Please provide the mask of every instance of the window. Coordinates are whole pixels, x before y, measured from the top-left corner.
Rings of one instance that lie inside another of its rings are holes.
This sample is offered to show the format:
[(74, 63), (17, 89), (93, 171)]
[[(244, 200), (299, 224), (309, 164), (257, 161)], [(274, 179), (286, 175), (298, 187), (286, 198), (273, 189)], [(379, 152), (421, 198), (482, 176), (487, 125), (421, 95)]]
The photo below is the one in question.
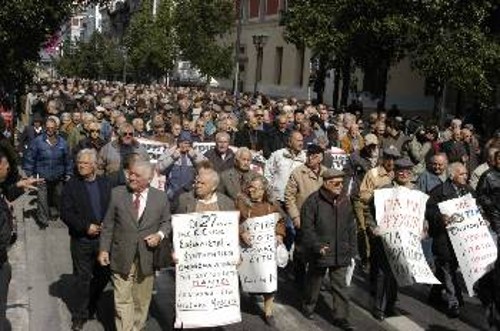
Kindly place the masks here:
[(260, 0), (249, 0), (249, 18), (258, 18), (260, 13)]
[(280, 3), (280, 0), (267, 0), (266, 5), (266, 15), (274, 15), (278, 14), (279, 7)]
[(275, 62), (275, 83), (280, 86), (282, 79), (282, 75), (283, 55), (283, 47), (276, 47)]

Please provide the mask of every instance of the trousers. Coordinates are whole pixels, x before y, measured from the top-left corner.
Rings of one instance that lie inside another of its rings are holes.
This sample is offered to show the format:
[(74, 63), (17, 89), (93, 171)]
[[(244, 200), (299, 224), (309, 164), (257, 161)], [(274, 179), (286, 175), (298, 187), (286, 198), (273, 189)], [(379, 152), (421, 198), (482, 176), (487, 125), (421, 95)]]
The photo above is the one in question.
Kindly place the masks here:
[(129, 275), (123, 275), (113, 272), (112, 277), (114, 289), (115, 311), (115, 323), (117, 331), (143, 331), (147, 319), (154, 283), (154, 275), (145, 276), (142, 272), (137, 258), (132, 265)]
[(70, 248), (73, 264), (73, 272), (75, 279), (74, 289), (76, 298), (73, 309), (73, 319), (87, 319), (95, 312), (97, 302), (102, 292), (106, 286), (110, 278), (110, 273), (109, 268), (100, 266), (97, 261), (97, 257), (99, 249), (99, 239), (81, 239), (72, 237), (70, 243)]
[(383, 246), (382, 239), (379, 237), (373, 237), (371, 240), (371, 255), (370, 264), (372, 269), (371, 272), (374, 279), (372, 286), (375, 286), (375, 305), (374, 309), (375, 313), (390, 314), (393, 310), (397, 301), (398, 285), (392, 271)]
[(37, 209), (37, 219), (39, 224), (43, 225), (47, 225), (50, 217), (50, 207), (52, 206), (56, 208), (58, 213), (60, 209), (60, 205), (59, 203), (62, 190), (62, 181), (58, 180), (53, 181), (45, 181), (45, 183), (38, 185), (37, 196), (38, 200)]
[(0, 266), (0, 331), (7, 330), (8, 322), (6, 316), (7, 302), (9, 286), (11, 280), (12, 274), (12, 269), (10, 263), (7, 261)]
[(333, 319), (349, 319), (350, 311), (350, 300), (347, 291), (345, 276), (347, 268), (345, 267), (321, 267), (313, 266), (310, 262), (306, 278), (306, 293), (303, 305), (304, 312), (311, 313), (313, 312), (316, 306), (321, 288), (321, 284), (325, 274), (328, 269), (331, 284), (333, 305), (332, 306)]

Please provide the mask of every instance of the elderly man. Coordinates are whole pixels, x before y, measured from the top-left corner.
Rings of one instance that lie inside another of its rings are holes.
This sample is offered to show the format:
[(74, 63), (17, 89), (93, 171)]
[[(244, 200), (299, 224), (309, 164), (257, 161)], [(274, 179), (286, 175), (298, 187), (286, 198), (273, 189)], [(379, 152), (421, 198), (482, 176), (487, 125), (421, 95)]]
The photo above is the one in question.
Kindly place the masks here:
[(446, 293), (447, 312), (450, 317), (455, 318), (459, 316), (459, 307), (462, 300), (461, 291), (457, 276), (458, 263), (454, 251), (447, 233), (446, 227), (449, 215), (441, 215), (438, 204), (445, 201), (461, 197), (467, 194), (472, 194), (473, 190), (467, 183), (467, 169), (462, 163), (452, 163), (449, 167), (449, 173), (450, 177), (443, 183), (435, 187), (430, 193), (430, 197), (427, 203), (426, 214), (426, 218), (429, 223), (429, 233), (433, 240), (432, 251), (434, 255), (436, 274), (442, 285), (433, 285), (430, 295), (431, 302), (441, 303), (442, 299), (441, 294), (443, 287)]
[(179, 198), (178, 203), (174, 210), (176, 214), (181, 214), (197, 212), (220, 211), (228, 211), (235, 210), (234, 202), (228, 196), (216, 191), (219, 184), (219, 177), (217, 172), (207, 164), (201, 161), (194, 185), (194, 190), (182, 194)]
[(483, 173), (484, 173), (488, 170), (493, 166), (495, 161), (494, 157), (496, 152), (500, 150), (492, 146), (492, 148), (487, 149), (487, 160), (476, 168), (471, 174), (469, 183), (471, 187), (476, 191), (479, 180)]
[(494, 162), (489, 170), (486, 171), (481, 177), (478, 184), (477, 189), (478, 202), (485, 212), (487, 220), (489, 221), (492, 229), (498, 234), (500, 234), (500, 151), (496, 151), (494, 155)]
[(284, 206), (291, 220), (292, 220), (295, 233), (294, 267), (295, 279), (298, 284), (304, 285), (306, 266), (304, 252), (301, 243), (301, 224), (300, 211), (304, 202), (311, 194), (319, 189), (323, 183), (322, 175), (326, 171), (326, 167), (321, 164), (323, 159), (323, 149), (317, 145), (309, 145), (307, 149), (307, 156), (306, 163), (295, 168), (292, 172), (286, 186), (284, 195), (285, 201)]
[(306, 159), (306, 154), (302, 147), (304, 147), (302, 134), (297, 131), (293, 131), (290, 135), (290, 137), (287, 148), (280, 149), (272, 153), (265, 166), (264, 175), (270, 184), (270, 190), (271, 198), (284, 204), (284, 198), (285, 188), (290, 175), (295, 168), (305, 163)]
[(225, 171), (220, 175), (220, 180), (218, 186), (218, 191), (222, 193), (230, 198), (234, 201), (237, 197), (246, 182), (254, 173), (250, 168), (251, 163), (252, 159), (252, 153), (247, 147), (242, 147), (235, 153), (234, 164), (232, 168)]
[(55, 119), (49, 117), (46, 121), (44, 133), (33, 140), (24, 156), (24, 170), (27, 176), (35, 176), (45, 179), (44, 183), (39, 185), (37, 192), (38, 199), (37, 216), (37, 221), (41, 229), (48, 227), (48, 222), (50, 215), (50, 206), (54, 204), (58, 213), (59, 209), (60, 194), (62, 189), (62, 183), (70, 178), (73, 172), (72, 163), (72, 159), (66, 141), (57, 134), (57, 124)]
[(229, 169), (233, 168), (235, 161), (235, 155), (233, 151), (229, 148), (230, 140), (230, 135), (226, 132), (218, 132), (215, 136), (215, 147), (206, 152), (204, 155), (208, 160), (212, 162), (215, 170), (219, 173)]
[(77, 145), (74, 148), (72, 152), (76, 156), (80, 150), (88, 148), (93, 149), (98, 153), (101, 149), (106, 143), (100, 136), (101, 128), (100, 124), (95, 121), (88, 125), (87, 136), (79, 141)]
[(427, 194), (431, 192), (435, 187), (445, 182), (447, 178), (447, 172), (448, 160), (446, 154), (442, 153), (433, 156), (430, 161), (428, 169), (423, 172), (417, 179), (415, 184), (418, 189), (423, 192)]
[[(397, 299), (398, 286), (385, 252), (377, 223), (375, 217), (376, 213), (373, 195), (368, 205), (370, 207), (365, 210), (365, 217), (367, 224), (367, 230), (370, 237), (371, 255), (370, 259), (372, 276), (375, 276), (375, 292), (375, 302), (373, 314), (377, 320), (384, 320), (386, 316), (391, 316), (395, 314), (395, 306)], [(413, 163), (408, 158), (402, 158), (394, 162), (394, 179), (387, 184), (378, 188), (391, 188), (401, 186), (414, 189), (412, 182), (411, 184)]]
[(134, 153), (140, 154), (147, 158), (148, 156), (146, 149), (138, 142), (134, 138), (134, 129), (132, 125), (128, 123), (124, 123), (119, 127), (118, 134), (118, 139), (112, 141), (108, 143), (99, 151), (98, 164), (99, 173), (108, 175), (118, 171), (123, 168), (123, 163), (127, 155)]
[(171, 230), (170, 207), (167, 199), (164, 193), (150, 186), (153, 175), (153, 168), (149, 162), (139, 161), (132, 164), (128, 172), (128, 185), (116, 187), (112, 192), (109, 206), (102, 227), (98, 260), (102, 266), (110, 265), (114, 289), (115, 311), (115, 320), (117, 331), (142, 330), (146, 321), (153, 288), (154, 276), (153, 260), (154, 250)]
[(356, 255), (356, 228), (351, 202), (343, 189), (344, 172), (333, 169), (328, 169), (322, 173), (323, 182), (322, 187), (308, 197), (301, 208), (301, 214), (303, 237), (303, 243), (311, 254), (309, 258), (309, 267), (307, 273), (307, 283), (306, 294), (303, 306), (304, 316), (312, 318), (319, 294), (323, 278), (328, 268), (333, 298), (333, 324), (344, 330), (353, 330), (349, 321), (350, 301), (345, 280), (346, 271), (352, 260)]
[(71, 179), (64, 185), (61, 203), (61, 219), (68, 227), (71, 238), (70, 249), (73, 262), (73, 269), (75, 280), (74, 288), (76, 292), (72, 320), (72, 330), (82, 330), (84, 324), (95, 312), (98, 298), (108, 281), (108, 273), (106, 269), (98, 265), (96, 260), (99, 249), (99, 237), (101, 230), (101, 225), (110, 199), (111, 187), (106, 178), (97, 176), (97, 155), (94, 149), (82, 149), (76, 157), (77, 175)]
[(165, 190), (170, 201), (173, 202), (182, 193), (191, 189), (194, 181), (196, 164), (201, 161), (205, 160), (204, 156), (192, 147), (192, 136), (186, 131), (182, 132), (177, 141), (177, 145), (170, 149), (163, 155), (159, 158), (157, 165), (157, 170), (160, 174), (164, 174), (167, 178)]

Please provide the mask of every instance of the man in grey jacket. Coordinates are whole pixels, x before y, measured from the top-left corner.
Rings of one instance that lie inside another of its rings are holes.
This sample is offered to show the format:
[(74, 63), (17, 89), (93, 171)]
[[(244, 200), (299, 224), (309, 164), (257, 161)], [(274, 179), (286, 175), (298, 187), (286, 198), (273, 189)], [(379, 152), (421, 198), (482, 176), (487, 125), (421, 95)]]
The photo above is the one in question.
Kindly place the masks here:
[(146, 321), (153, 288), (154, 276), (153, 260), (154, 250), (171, 230), (170, 207), (166, 195), (162, 192), (149, 186), (153, 176), (153, 170), (149, 162), (139, 161), (130, 166), (128, 173), (128, 185), (115, 188), (112, 192), (110, 203), (103, 223), (98, 260), (102, 266), (110, 265), (114, 289), (115, 311), (116, 309), (115, 320), (117, 331), (126, 330), (142, 330)]

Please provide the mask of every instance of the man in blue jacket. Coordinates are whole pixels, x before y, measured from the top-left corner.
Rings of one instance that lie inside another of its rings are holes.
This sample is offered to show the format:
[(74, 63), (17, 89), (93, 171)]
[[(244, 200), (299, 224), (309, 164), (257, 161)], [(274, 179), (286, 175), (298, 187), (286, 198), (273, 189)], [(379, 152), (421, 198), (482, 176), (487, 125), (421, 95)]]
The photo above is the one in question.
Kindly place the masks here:
[(37, 193), (38, 198), (37, 221), (41, 229), (45, 229), (48, 225), (48, 220), (50, 216), (50, 212), (49, 205), (54, 205), (59, 212), (59, 199), (62, 188), (62, 183), (70, 178), (72, 173), (72, 162), (67, 143), (63, 138), (58, 135), (57, 130), (58, 123), (55, 117), (49, 117), (46, 121), (44, 133), (36, 138), (31, 142), (25, 155), (23, 167), (26, 175), (45, 179), (44, 184), (39, 185)]

